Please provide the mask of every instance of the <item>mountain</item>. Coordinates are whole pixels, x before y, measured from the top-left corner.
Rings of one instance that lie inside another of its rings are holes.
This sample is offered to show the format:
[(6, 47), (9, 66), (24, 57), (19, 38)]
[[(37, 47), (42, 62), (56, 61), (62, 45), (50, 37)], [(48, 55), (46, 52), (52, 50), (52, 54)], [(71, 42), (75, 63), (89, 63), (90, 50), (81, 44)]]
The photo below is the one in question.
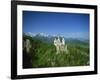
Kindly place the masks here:
[[(57, 35), (49, 35), (45, 33), (40, 33), (36, 34), (32, 33), (28, 32), (30, 33), (24, 33), (24, 35), (29, 36), (33, 38), (34, 38), (44, 41), (44, 42), (53, 44), (54, 39), (58, 37)], [(65, 42), (65, 43), (70, 44), (89, 44), (89, 40), (80, 38), (65, 38), (64, 36)], [(62, 38), (62, 36), (58, 36), (61, 38)]]

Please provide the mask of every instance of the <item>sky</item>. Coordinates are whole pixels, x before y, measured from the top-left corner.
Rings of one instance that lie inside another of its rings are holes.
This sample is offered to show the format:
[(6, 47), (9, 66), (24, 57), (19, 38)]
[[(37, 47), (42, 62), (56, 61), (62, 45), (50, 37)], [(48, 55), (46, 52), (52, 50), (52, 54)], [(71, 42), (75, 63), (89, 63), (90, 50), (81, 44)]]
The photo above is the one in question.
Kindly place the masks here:
[(51, 35), (61, 35), (67, 38), (81, 38), (88, 39), (89, 37), (89, 25), (90, 27), (89, 22), (90, 22), (89, 19), (89, 14), (77, 13), (68, 13), (52, 12), (41, 12), (37, 11), (39, 12), (35, 11), (23, 11), (23, 32), (25, 33), (29, 33), (29, 32), (34, 34), (43, 33)]

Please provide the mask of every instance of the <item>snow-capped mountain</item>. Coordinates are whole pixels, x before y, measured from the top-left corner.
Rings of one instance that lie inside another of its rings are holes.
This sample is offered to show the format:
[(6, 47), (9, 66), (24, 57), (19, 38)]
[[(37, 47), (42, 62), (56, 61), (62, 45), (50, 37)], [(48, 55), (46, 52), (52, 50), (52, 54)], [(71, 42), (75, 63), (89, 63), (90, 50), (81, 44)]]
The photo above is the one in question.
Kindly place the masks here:
[(27, 32), (29, 33), (25, 33), (25, 35), (33, 37), (38, 36), (49, 37), (49, 35), (45, 33), (40, 33), (34, 34), (36, 33)]
[[(60, 35), (58, 35), (54, 34), (56, 35), (51, 35), (44, 33), (40, 33), (34, 34), (36, 33), (27, 32), (29, 33), (25, 33), (25, 35), (35, 38), (37, 38), (44, 41), (48, 42), (53, 43), (54, 39), (58, 37), (59, 36), (60, 37), (64, 37)], [(64, 36), (66, 43), (74, 43), (72, 42), (76, 43), (74, 42), (78, 43), (82, 42), (89, 43), (89, 40), (78, 38), (65, 38)]]
[(27, 33), (23, 33), (26, 35), (32, 37), (36, 36), (36, 34), (29, 32)]

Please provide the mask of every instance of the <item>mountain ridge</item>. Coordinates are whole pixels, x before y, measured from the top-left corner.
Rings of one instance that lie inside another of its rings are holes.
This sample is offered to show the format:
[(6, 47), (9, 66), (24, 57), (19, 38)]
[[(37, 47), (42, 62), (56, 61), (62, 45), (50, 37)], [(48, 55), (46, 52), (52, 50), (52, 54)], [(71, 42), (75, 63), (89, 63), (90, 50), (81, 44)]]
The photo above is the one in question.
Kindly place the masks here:
[(67, 38), (63, 36), (59, 35), (49, 35), (45, 33), (39, 33), (35, 34), (31, 33), (24, 33), (24, 35), (29, 36), (33, 38), (36, 38), (46, 42), (47, 43), (53, 43), (55, 38), (57, 38), (59, 36), (61, 40), (62, 36), (64, 38), (66, 43), (68, 44), (69, 43), (88, 43), (89, 45), (89, 40), (84, 39), (80, 38)]

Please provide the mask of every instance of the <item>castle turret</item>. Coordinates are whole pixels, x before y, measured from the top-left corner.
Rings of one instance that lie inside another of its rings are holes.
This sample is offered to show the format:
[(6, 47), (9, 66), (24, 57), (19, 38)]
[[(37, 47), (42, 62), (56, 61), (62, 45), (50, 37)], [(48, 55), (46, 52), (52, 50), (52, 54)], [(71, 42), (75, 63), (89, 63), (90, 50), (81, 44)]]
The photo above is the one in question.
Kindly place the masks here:
[(65, 45), (65, 40), (66, 39), (62, 38), (62, 44)]

